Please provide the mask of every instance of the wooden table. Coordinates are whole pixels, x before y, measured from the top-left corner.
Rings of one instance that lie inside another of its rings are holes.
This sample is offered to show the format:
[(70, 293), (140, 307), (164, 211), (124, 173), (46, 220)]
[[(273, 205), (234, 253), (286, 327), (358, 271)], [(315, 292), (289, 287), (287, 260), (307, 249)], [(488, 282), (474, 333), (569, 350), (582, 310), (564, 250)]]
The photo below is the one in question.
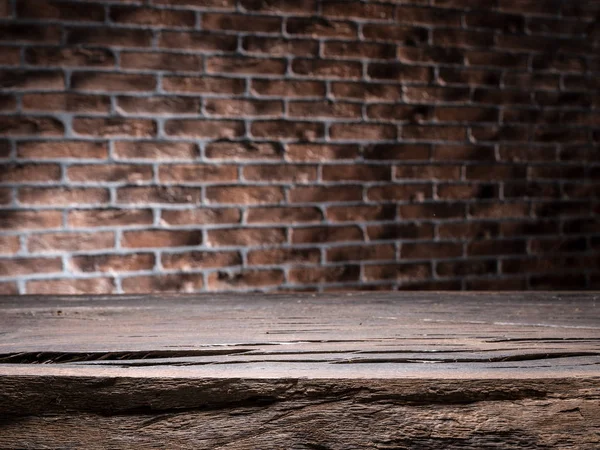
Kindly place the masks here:
[(551, 448), (600, 449), (600, 293), (368, 293), (329, 295), (249, 295), (78, 297), (5, 297), (0, 299), (0, 448), (180, 448), (203, 449), (377, 449)]

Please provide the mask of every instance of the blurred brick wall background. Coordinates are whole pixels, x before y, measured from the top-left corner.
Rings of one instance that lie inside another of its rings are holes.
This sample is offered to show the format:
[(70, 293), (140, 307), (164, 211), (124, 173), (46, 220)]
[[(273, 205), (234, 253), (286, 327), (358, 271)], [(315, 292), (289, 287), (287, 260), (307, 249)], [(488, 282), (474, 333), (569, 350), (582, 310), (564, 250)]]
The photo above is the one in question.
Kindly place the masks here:
[(600, 289), (600, 83), (599, 2), (540, 0), (411, 0), (353, 1), (281, 0), (0, 0), (0, 293), (94, 293), (159, 291), (391, 289)]

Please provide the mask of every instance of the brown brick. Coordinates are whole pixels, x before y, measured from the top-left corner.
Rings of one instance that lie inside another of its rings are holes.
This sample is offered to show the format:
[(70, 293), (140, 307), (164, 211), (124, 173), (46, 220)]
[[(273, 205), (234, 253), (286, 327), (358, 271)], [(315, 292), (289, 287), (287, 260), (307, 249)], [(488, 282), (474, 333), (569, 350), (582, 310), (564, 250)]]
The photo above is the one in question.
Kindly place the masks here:
[(456, 199), (465, 200), (482, 199), (486, 200), (491, 199), (497, 199), (499, 196), (499, 186), (495, 184), (460, 183), (462, 184), (448, 184), (438, 185), (437, 193), (439, 198), (444, 199)]
[(554, 290), (558, 289), (563, 290), (581, 290), (586, 288), (586, 278), (584, 274), (552, 274), (554, 275), (534, 276), (530, 278), (529, 282), (532, 289), (543, 290)]
[(506, 279), (491, 279), (469, 280), (466, 283), (467, 290), (484, 291), (518, 291), (527, 289), (527, 284), (525, 279)]
[(266, 74), (281, 75), (285, 74), (287, 64), (285, 60), (281, 59), (253, 58), (225, 57), (209, 57), (206, 62), (206, 73), (244, 74), (258, 74), (262, 75)]
[(309, 268), (307, 267), (291, 269), (289, 273), (289, 279), (291, 283), (300, 284), (313, 284), (336, 283), (358, 281), (360, 276), (360, 267), (357, 265), (343, 265), (345, 266), (327, 267), (319, 267)]
[(156, 96), (148, 97), (130, 97), (120, 96), (118, 99), (118, 104), (117, 108), (119, 112), (131, 114), (194, 114), (199, 112), (200, 108), (200, 99), (189, 97)]
[(202, 232), (200, 231), (150, 229), (142, 231), (124, 231), (122, 236), (121, 243), (122, 247), (127, 248), (182, 247), (187, 246), (196, 246), (202, 244)]
[(365, 101), (375, 101), (379, 100), (392, 101), (396, 101), (402, 99), (402, 86), (395, 84), (352, 83), (351, 82), (333, 82), (331, 85), (331, 90), (334, 97), (339, 98), (344, 98), (361, 99)]
[(370, 241), (378, 240), (417, 239), (433, 239), (433, 226), (430, 224), (401, 222), (401, 223), (368, 226), (367, 230), (368, 237)]
[(61, 177), (60, 165), (50, 164), (0, 164), (0, 184), (7, 183), (19, 183), (42, 182), (58, 181)]
[(253, 250), (248, 253), (248, 264), (253, 265), (291, 264), (305, 264), (312, 263), (317, 264), (320, 260), (320, 251), (317, 249), (313, 249), (277, 248), (279, 249), (257, 250)]
[(207, 77), (192, 77), (168, 76), (162, 79), (162, 84), (165, 91), (187, 93), (203, 93), (226, 94), (239, 94), (243, 92), (245, 88), (245, 80), (240, 79)]
[(446, 223), (438, 225), (438, 236), (443, 239), (489, 239), (499, 235), (499, 224), (495, 222), (481, 222), (476, 222)]
[(112, 6), (110, 10), (110, 17), (111, 21), (121, 24), (131, 24), (167, 27), (193, 27), (195, 24), (195, 14), (190, 11), (183, 11), (163, 9), (140, 8), (133, 6)]
[(367, 111), (368, 118), (386, 121), (408, 121), (413, 123), (417, 123), (429, 121), (431, 119), (433, 108), (426, 105), (410, 105), (388, 104), (377, 104), (368, 106)]
[(65, 142), (65, 141), (56, 142), (52, 141), (26, 141), (18, 143), (17, 150), (17, 154), (19, 158), (34, 159), (38, 160), (49, 159), (106, 159), (108, 155), (108, 151), (106, 143), (100, 142), (72, 141)]
[(293, 161), (320, 161), (343, 160), (352, 160), (357, 158), (359, 153), (358, 146), (349, 144), (349, 145), (303, 144), (288, 144), (286, 154), (289, 159)]
[[(463, 85), (465, 84), (479, 86), (486, 86), (499, 87), (502, 73), (499, 68), (485, 69), (467, 69), (445, 68), (440, 68), (438, 78), (441, 84), (446, 85), (460, 84)], [(468, 91), (466, 95), (468, 99)]]
[(509, 141), (520, 142), (518, 141), (528, 142), (530, 138), (530, 131), (528, 127), (505, 126), (500, 127), (495, 126), (491, 127), (475, 127), (471, 128), (471, 133), (472, 139), (476, 142), (486, 141), (490, 142), (505, 141)]
[(525, 197), (529, 198), (538, 197), (548, 197), (553, 198), (560, 197), (560, 187), (559, 183), (548, 183), (526, 182), (521, 182), (517, 183), (507, 183), (505, 184), (503, 193), (505, 198), (521, 198)]
[(60, 111), (84, 113), (108, 113), (110, 109), (110, 98), (107, 96), (71, 94), (61, 94), (46, 93), (42, 94), (26, 94), (22, 96), (22, 104), (23, 110), (48, 111)]
[(67, 188), (63, 187), (57, 188), (35, 188), (21, 188), (18, 195), (19, 201), (24, 204), (39, 205), (47, 206), (50, 205), (64, 206), (71, 205), (80, 205), (106, 203), (109, 201), (109, 194), (107, 189), (95, 188)]
[(445, 107), (439, 106), (435, 108), (433, 115), (437, 121), (442, 122), (499, 122), (499, 110), (495, 108), (483, 107)]
[(22, 0), (17, 3), (16, 11), (17, 17), (24, 18), (65, 20), (72, 21), (93, 21), (98, 22), (104, 21), (104, 8), (100, 5), (76, 3), (74, 2), (58, 2), (50, 0)]
[(259, 0), (240, 0), (240, 6), (248, 11), (257, 12), (277, 14), (283, 13), (310, 14), (316, 11), (316, 4), (315, 0), (296, 0), (292, 1), (286, 0), (271, 0), (267, 1)]
[(360, 59), (364, 58), (373, 59), (395, 59), (396, 55), (396, 46), (392, 44), (376, 43), (354, 42), (334, 41), (324, 42), (323, 49), (323, 54), (326, 56), (333, 56), (348, 59)]
[(169, 204), (197, 204), (201, 203), (201, 187), (166, 186), (128, 186), (117, 189), (117, 203), (130, 204), (160, 203)]
[(526, 236), (533, 235), (559, 234), (560, 225), (558, 221), (550, 220), (552, 221), (544, 221), (534, 220), (536, 221), (518, 222), (504, 222), (500, 224), (501, 234), (506, 237)]
[(209, 165), (188, 164), (184, 165), (162, 165), (159, 169), (159, 178), (161, 182), (172, 183), (195, 183), (199, 184), (208, 183), (233, 181), (237, 180), (237, 167), (232, 165)]
[(529, 204), (524, 202), (522, 203), (486, 204), (472, 205), (470, 208), (470, 214), (475, 217), (482, 218), (494, 218), (517, 217), (529, 216)]
[(61, 258), (13, 258), (9, 259), (3, 258), (0, 261), (0, 276), (16, 276), (21, 275), (60, 272), (62, 271), (62, 263)]
[(296, 244), (313, 243), (343, 242), (350, 241), (360, 241), (364, 240), (362, 230), (356, 226), (339, 226), (335, 227), (327, 226), (321, 226), (319, 227), (295, 228), (292, 231), (292, 243)]
[(356, 1), (343, 1), (335, 0), (333, 1), (327, 2), (322, 5), (322, 11), (323, 15), (328, 16), (348, 18), (370, 19), (383, 20), (394, 20), (394, 5), (378, 4), (367, 4)]
[(74, 271), (87, 273), (96, 272), (131, 272), (147, 270), (153, 270), (155, 262), (154, 254), (149, 253), (138, 253), (125, 255), (113, 254), (90, 255), (76, 256), (72, 256), (70, 266)]
[(417, 82), (428, 83), (432, 78), (432, 73), (430, 68), (424, 67), (410, 66), (399, 63), (370, 63), (368, 67), (368, 76), (375, 80), (385, 80), (401, 82)]
[(525, 26), (525, 20), (524, 16), (507, 14), (491, 13), (488, 11), (476, 11), (465, 14), (466, 25), (470, 28), (487, 28), (500, 31), (507, 33), (520, 33), (524, 32)]
[(188, 160), (197, 158), (199, 155), (198, 147), (194, 143), (176, 142), (166, 142), (144, 141), (135, 140), (137, 141), (127, 141), (115, 142), (114, 146), (115, 150), (114, 154), (116, 159), (137, 159), (160, 160)]
[(295, 59), (292, 64), (292, 68), (293, 72), (299, 75), (323, 78), (335, 79), (336, 78), (360, 78), (362, 75), (362, 64), (358, 62), (345, 62), (329, 60), (303, 59)]
[(75, 48), (53, 47), (34, 47), (25, 49), (25, 61), (29, 64), (41, 66), (83, 67), (87, 66), (94, 67), (114, 67), (115, 63), (115, 59), (113, 53), (107, 49), (87, 49)]
[(71, 78), (71, 87), (76, 90), (95, 91), (128, 92), (134, 92), (153, 91), (156, 86), (156, 78), (152, 75), (113, 73), (91, 72), (74, 72)]
[(14, 282), (0, 282), (0, 295), (15, 295), (19, 294), (19, 290), (17, 284)]
[(322, 117), (345, 118), (354, 118), (359, 119), (362, 114), (362, 108), (360, 104), (354, 103), (349, 103), (322, 101), (295, 101), (288, 104), (288, 114), (292, 117)]
[(27, 230), (38, 229), (42, 230), (56, 228), (60, 227), (62, 222), (62, 213), (59, 211), (34, 211), (12, 210), (2, 210), (0, 217), (0, 230)]
[(407, 125), (402, 127), (402, 134), (403, 138), (417, 140), (433, 141), (437, 140), (448, 141), (464, 141), (466, 138), (466, 128), (458, 126), (425, 126)]
[(321, 222), (323, 216), (320, 210), (315, 207), (270, 207), (266, 208), (253, 208), (248, 210), (247, 217), (247, 223), (278, 223), (282, 224), (289, 223), (300, 223)]
[(212, 115), (233, 117), (244, 116), (242, 117), (253, 116), (281, 116), (283, 112), (283, 104), (279, 101), (253, 100), (219, 99), (207, 99), (205, 102), (205, 109), (208, 114)]
[(243, 174), (245, 180), (254, 181), (260, 181), (276, 183), (282, 182), (305, 183), (317, 180), (317, 167), (304, 165), (274, 165), (270, 164), (268, 165), (253, 165), (244, 167)]
[(432, 272), (430, 264), (409, 264), (405, 263), (401, 264), (395, 263), (397, 264), (373, 265), (366, 265), (364, 268), (364, 278), (366, 281), (387, 280), (401, 281), (425, 279), (430, 278)]
[(397, 217), (394, 205), (361, 205), (359, 206), (332, 206), (327, 208), (327, 220), (334, 222), (353, 222), (376, 221), (386, 221), (393, 220)]
[(289, 55), (302, 56), (318, 56), (319, 52), (318, 41), (295, 39), (276, 38), (257, 36), (250, 36), (244, 37), (242, 46), (247, 53), (267, 54), (273, 56), (285, 56)]
[(400, 43), (411, 46), (423, 44), (427, 42), (429, 33), (427, 29), (419, 27), (377, 24), (365, 24), (363, 28), (363, 33), (364, 37), (370, 40), (389, 41)]
[(482, 241), (478, 241), (470, 242), (467, 247), (467, 254), (470, 256), (478, 256), (520, 254), (524, 254), (527, 252), (525, 240), (517, 240), (513, 241), (501, 240), (486, 240)]
[(19, 23), (9, 23), (0, 23), (0, 41), (8, 42), (11, 43), (42, 42), (46, 44), (60, 43), (62, 34), (62, 30), (60, 26), (52, 25), (30, 24), (25, 27)]
[(61, 136), (64, 132), (64, 127), (62, 122), (57, 119), (48, 117), (36, 117), (14, 116), (0, 116), (0, 135), (5, 136), (25, 136), (29, 137), (34, 136)]
[(392, 184), (394, 185), (377, 186), (369, 188), (367, 192), (368, 200), (373, 201), (386, 202), (414, 200), (423, 198), (430, 198), (432, 195), (432, 190), (431, 185), (427, 184)]
[(170, 48), (178, 50), (192, 50), (204, 52), (210, 52), (214, 51), (225, 52), (234, 52), (237, 48), (237, 37), (217, 34), (201, 31), (161, 31), (159, 35), (158, 46), (162, 48)]
[(412, 282), (407, 282), (403, 283), (398, 286), (398, 290), (402, 291), (404, 290), (415, 291), (449, 291), (462, 290), (462, 283), (458, 280), (447, 280), (443, 281), (434, 281)]
[(114, 282), (109, 278), (95, 278), (91, 279), (64, 279), (50, 280), (28, 281), (26, 285), (26, 292), (30, 295), (58, 295), (107, 294), (114, 293)]
[(477, 275), (492, 274), (497, 273), (497, 262), (494, 260), (467, 260), (463, 261), (438, 263), (436, 271), (439, 276), (456, 276), (461, 277)]
[(397, 129), (395, 125), (383, 124), (346, 123), (337, 123), (330, 126), (330, 135), (332, 139), (343, 140), (389, 140), (396, 139), (397, 135)]
[(261, 160), (281, 160), (283, 155), (283, 149), (280, 144), (272, 143), (256, 143), (252, 141), (244, 141), (238, 142), (230, 141), (210, 142), (206, 147), (205, 152), (205, 156), (210, 159), (223, 159), (228, 161)]
[(120, 66), (125, 69), (140, 69), (151, 70), (168, 71), (172, 72), (176, 67), (178, 72), (198, 72), (202, 71), (202, 57), (197, 55), (174, 53), (142, 52), (122, 52), (120, 56)]
[(306, 140), (310, 141), (324, 136), (324, 127), (322, 123), (314, 122), (297, 122), (278, 120), (273, 121), (256, 121), (251, 124), (251, 134), (257, 137)]
[(476, 89), (473, 93), (473, 101), (477, 103), (492, 104), (497, 106), (517, 104), (527, 105), (532, 103), (531, 93), (529, 92), (517, 90), (509, 91), (511, 90), (500, 90), (486, 89), (480, 88), (482, 89)]
[(272, 186), (218, 186), (206, 188), (206, 197), (209, 203), (240, 204), (257, 204), (280, 203), (284, 200), (283, 192), (281, 188)]
[(550, 253), (555, 254), (559, 252), (586, 252), (588, 249), (588, 239), (584, 236), (579, 238), (564, 238), (542, 239), (531, 239), (529, 242), (529, 249), (531, 253), (538, 254)]
[(254, 94), (259, 96), (296, 97), (324, 97), (326, 90), (324, 82), (320, 81), (306, 81), (284, 80), (274, 80), (252, 79), (251, 89)]
[(75, 133), (82, 135), (109, 137), (117, 136), (146, 137), (153, 137), (157, 131), (156, 124), (153, 120), (139, 119), (131, 119), (116, 117), (109, 118), (73, 118), (73, 129)]
[(20, 243), (19, 236), (0, 236), (0, 254), (7, 255), (14, 254), (18, 252), (20, 248)]
[(287, 20), (286, 27), (287, 34), (295, 35), (310, 36), (314, 38), (325, 38), (329, 37), (338, 38), (353, 38), (357, 36), (357, 27), (354, 23), (343, 21), (331, 21), (321, 17), (314, 16), (309, 18), (291, 18)]
[(244, 134), (244, 123), (240, 121), (228, 121), (185, 119), (172, 119), (165, 122), (165, 131), (168, 135), (181, 137), (202, 138), (212, 138), (219, 139), (239, 137)]
[(396, 11), (396, 21), (401, 23), (427, 25), (457, 27), (461, 27), (461, 11), (453, 11), (445, 9), (404, 6), (399, 6)]
[(186, 271), (188, 270), (208, 268), (219, 268), (233, 266), (241, 266), (242, 260), (239, 252), (212, 252), (190, 251), (192, 252), (174, 253), (163, 254), (161, 262), (164, 269), (173, 269)]
[(282, 20), (278, 17), (254, 16), (250, 20), (246, 15), (223, 14), (213, 14), (209, 13), (202, 16), (202, 28), (206, 30), (226, 30), (269, 33), (280, 33)]
[(323, 165), (322, 174), (323, 181), (391, 181), (391, 169), (389, 166), (377, 165), (351, 164), (353, 165)]
[(107, 27), (91, 27), (80, 27), (68, 29), (66, 40), (67, 44), (72, 45), (86, 45), (120, 47), (150, 47), (152, 43), (152, 32), (149, 30), (142, 30)]
[(84, 251), (114, 248), (115, 242), (115, 236), (113, 232), (94, 232), (92, 233), (55, 233), (37, 234), (31, 235), (28, 239), (28, 248), (31, 253), (40, 253), (62, 251)]
[(235, 228), (230, 229), (208, 230), (208, 245), (213, 247), (230, 246), (254, 246), (280, 244), (286, 242), (286, 234), (284, 228)]
[(13, 200), (12, 197), (13, 197), (12, 190), (9, 186), (5, 188), (0, 188), (0, 205), (7, 205), (11, 204)]
[(422, 87), (410, 86), (405, 88), (404, 93), (405, 100), (409, 102), (424, 103), (450, 103), (459, 102), (461, 103), (469, 101), (470, 91), (471, 90), (463, 88), (441, 87)]
[(210, 9), (214, 8), (219, 9), (225, 9), (234, 10), (236, 5), (236, 0), (154, 0), (154, 4), (158, 5), (171, 6), (194, 8), (206, 9)]
[(435, 220), (454, 218), (464, 218), (466, 213), (466, 206), (461, 203), (430, 203), (426, 204), (420, 204), (400, 205), (398, 208), (398, 214), (400, 218), (407, 219), (437, 219)]
[(472, 180), (478, 180), (485, 181), (494, 180), (505, 181), (519, 179), (524, 179), (527, 175), (526, 167), (519, 165), (499, 165), (496, 164), (492, 165), (477, 165), (467, 166), (466, 175), (467, 179)]
[(395, 166), (394, 175), (394, 180), (411, 179), (434, 180), (459, 180), (461, 176), (461, 167), (452, 165), (400, 165)]
[[(503, 83), (505, 87), (536, 90), (537, 89), (544, 89), (557, 90), (559, 86), (560, 76), (557, 74), (533, 73), (535, 74), (518, 72), (504, 72)], [(568, 82), (565, 82), (567, 89), (569, 89)]]
[(198, 225), (213, 224), (239, 223), (242, 215), (238, 209), (230, 208), (209, 209), (207, 208), (193, 209), (179, 210), (163, 210), (161, 213), (161, 225), (166, 226)]
[(419, 144), (377, 144), (368, 146), (365, 150), (364, 155), (364, 159), (379, 160), (426, 160), (430, 159), (431, 150), (429, 145)]
[(282, 270), (245, 270), (241, 272), (232, 272), (220, 271), (216, 273), (211, 273), (208, 277), (208, 286), (209, 290), (230, 290), (243, 289), (241, 290), (271, 286), (280, 286), (284, 281), (284, 275)]
[(0, 17), (6, 18), (12, 16), (12, 8), (9, 2), (9, 0), (0, 0)]
[(16, 99), (13, 95), (4, 94), (0, 94), (0, 111), (5, 112), (16, 112), (17, 108), (17, 104)]
[(198, 291), (202, 289), (204, 284), (202, 274), (169, 274), (167, 275), (143, 276), (136, 276), (123, 279), (122, 283), (122, 287), (125, 293), (145, 293), (168, 292), (181, 292), (190, 293)]
[(438, 259), (453, 258), (462, 256), (463, 252), (462, 244), (458, 243), (442, 242), (436, 242), (432, 243), (403, 243), (401, 249), (400, 255), (402, 259)]
[(333, 202), (337, 202), (360, 201), (362, 198), (362, 186), (351, 186), (346, 185), (333, 187), (323, 186), (310, 186), (294, 187), (289, 190), (289, 201), (293, 203), (310, 203)]
[(492, 66), (513, 69), (527, 69), (529, 57), (527, 54), (521, 54), (497, 52), (481, 51), (470, 51), (466, 53), (466, 61), (469, 66)]
[(395, 260), (396, 254), (396, 250), (394, 244), (382, 244), (380, 245), (370, 245), (335, 247), (327, 250), (327, 261), (332, 262), (354, 261)]
[(495, 151), (493, 146), (455, 145), (438, 144), (433, 146), (433, 159), (441, 162), (465, 160), (468, 161), (491, 161), (495, 160)]
[(547, 201), (537, 201), (532, 206), (532, 211), (535, 216), (540, 218), (562, 216), (580, 216), (589, 214), (591, 203), (589, 198), (582, 201), (563, 200)]
[(100, 165), (95, 164), (93, 165), (74, 165), (67, 168), (67, 176), (71, 181), (84, 182), (132, 182), (132, 183), (152, 180), (152, 167), (148, 165), (115, 164), (109, 165), (104, 164)]

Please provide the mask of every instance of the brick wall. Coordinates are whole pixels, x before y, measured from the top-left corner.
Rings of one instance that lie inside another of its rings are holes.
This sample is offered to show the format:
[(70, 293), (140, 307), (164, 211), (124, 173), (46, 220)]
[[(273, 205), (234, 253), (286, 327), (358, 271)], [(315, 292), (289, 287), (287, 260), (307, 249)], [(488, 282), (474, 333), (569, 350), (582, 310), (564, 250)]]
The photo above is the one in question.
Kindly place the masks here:
[(261, 0), (0, 0), (0, 293), (93, 293), (161, 291), (385, 289), (491, 289), (600, 288), (600, 33), (596, 24), (600, 2), (541, 0), (393, 0), (371, 1)]

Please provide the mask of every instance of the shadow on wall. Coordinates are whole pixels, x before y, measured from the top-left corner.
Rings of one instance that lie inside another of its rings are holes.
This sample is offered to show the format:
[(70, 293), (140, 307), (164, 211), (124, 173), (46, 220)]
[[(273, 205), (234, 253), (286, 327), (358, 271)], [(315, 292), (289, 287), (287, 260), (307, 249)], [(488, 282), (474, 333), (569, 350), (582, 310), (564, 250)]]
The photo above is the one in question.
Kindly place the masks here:
[(498, 0), (476, 7), (453, 1), (400, 5), (395, 2), (248, 0), (197, 3), (166, 0), (124, 5), (100, 1), (0, 1), (0, 293), (100, 293), (182, 291), (301, 291), (419, 289), (598, 289), (600, 285), (600, 152), (600, 118), (598, 5), (590, 2)]

